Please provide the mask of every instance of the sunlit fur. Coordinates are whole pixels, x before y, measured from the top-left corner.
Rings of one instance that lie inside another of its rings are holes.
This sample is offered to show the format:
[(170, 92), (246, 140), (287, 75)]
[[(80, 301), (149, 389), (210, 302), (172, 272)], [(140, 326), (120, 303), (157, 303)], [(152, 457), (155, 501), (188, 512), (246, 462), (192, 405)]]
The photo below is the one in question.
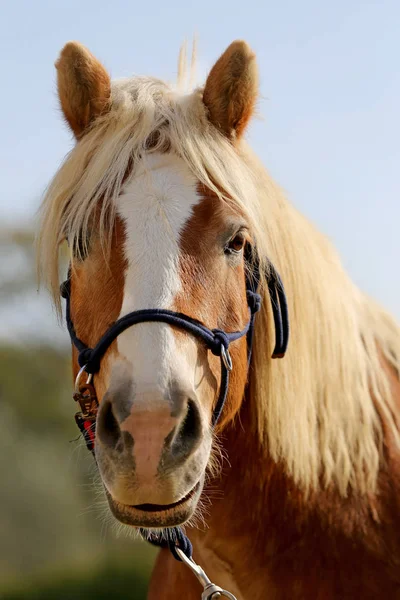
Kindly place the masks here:
[(268, 293), (264, 286), (262, 314), (257, 317), (254, 355), (249, 377), (253, 422), (266, 453), (284, 465), (291, 476), (306, 492), (333, 483), (345, 496), (350, 486), (363, 492), (374, 491), (382, 454), (383, 432), (377, 409), (382, 414), (396, 441), (399, 436), (392, 417), (390, 391), (380, 362), (377, 348), (396, 369), (400, 366), (400, 331), (390, 317), (357, 289), (345, 273), (335, 252), (328, 240), (291, 206), (243, 141), (234, 146), (209, 123), (200, 88), (185, 96), (160, 81), (149, 78), (133, 78), (112, 83), (111, 111), (99, 118), (71, 152), (51, 183), (43, 203), (39, 261), (43, 277), (53, 291), (55, 303), (59, 308), (58, 246), (67, 235), (71, 243), (87, 229), (95, 212), (100, 208), (100, 229), (106, 247), (115, 214), (115, 202), (127, 173), (134, 177), (136, 162), (144, 150), (176, 152), (184, 159), (196, 177), (225, 201), (239, 205), (247, 214), (262, 262), (270, 259), (280, 272), (286, 287), (291, 317), (291, 341), (286, 358), (282, 362), (270, 360), (274, 336)]

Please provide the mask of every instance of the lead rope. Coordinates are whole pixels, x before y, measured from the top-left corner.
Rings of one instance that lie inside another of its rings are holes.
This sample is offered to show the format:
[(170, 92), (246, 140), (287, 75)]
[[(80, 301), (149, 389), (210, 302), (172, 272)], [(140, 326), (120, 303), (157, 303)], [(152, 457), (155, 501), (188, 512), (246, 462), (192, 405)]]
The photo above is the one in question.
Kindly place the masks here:
[[(93, 376), (100, 368), (101, 359), (112, 342), (126, 329), (138, 323), (151, 321), (163, 322), (182, 329), (201, 339), (211, 351), (221, 359), (221, 379), (219, 395), (213, 413), (212, 424), (214, 428), (222, 412), (226, 398), (229, 384), (229, 374), (232, 369), (232, 363), (229, 352), (230, 343), (246, 335), (248, 351), (248, 365), (250, 365), (254, 328), (255, 315), (260, 310), (261, 298), (257, 291), (260, 283), (259, 262), (253, 259), (251, 274), (246, 273), (246, 291), (250, 317), (246, 327), (240, 331), (227, 333), (219, 329), (210, 330), (198, 321), (183, 314), (161, 309), (150, 309), (135, 311), (122, 317), (109, 328), (93, 349), (88, 347), (76, 334), (70, 313), (70, 299), (71, 291), (70, 274), (59, 290), (66, 301), (66, 321), (71, 340), (79, 352), (78, 361), (81, 368), (76, 378), (74, 398), (80, 405), (81, 409), (75, 416), (76, 422), (84, 438), (88, 448), (94, 456), (96, 418), (98, 403), (95, 390), (91, 382)], [(143, 529), (138, 530), (144, 539), (156, 546), (169, 549), (176, 560), (183, 562), (189, 567), (203, 586), (202, 600), (215, 600), (224, 596), (232, 600), (236, 600), (234, 595), (212, 583), (200, 566), (195, 563), (192, 557), (193, 547), (181, 527), (167, 528), (161, 533), (156, 533)], [(272, 358), (282, 358), (286, 352), (289, 336), (288, 307), (283, 285), (279, 275), (271, 264), (267, 279), (274, 321), (276, 339)], [(88, 375), (86, 383), (82, 385), (79, 380), (85, 371)]]

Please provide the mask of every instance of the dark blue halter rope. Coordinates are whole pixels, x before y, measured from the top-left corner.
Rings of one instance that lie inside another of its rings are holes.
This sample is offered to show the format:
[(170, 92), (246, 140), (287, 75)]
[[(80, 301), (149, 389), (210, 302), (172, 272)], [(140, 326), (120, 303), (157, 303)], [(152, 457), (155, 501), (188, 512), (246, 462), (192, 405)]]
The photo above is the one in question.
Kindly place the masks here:
[[(78, 351), (78, 363), (88, 373), (93, 375), (99, 371), (102, 358), (114, 340), (124, 331), (134, 325), (145, 322), (162, 322), (183, 330), (202, 340), (207, 348), (215, 355), (221, 357), (221, 378), (219, 395), (213, 411), (212, 425), (215, 426), (222, 412), (229, 386), (229, 372), (232, 366), (230, 361), (229, 344), (245, 336), (247, 337), (248, 363), (250, 363), (254, 330), (254, 319), (261, 306), (261, 297), (258, 293), (260, 277), (258, 260), (253, 260), (251, 271), (246, 276), (246, 292), (249, 311), (249, 319), (243, 330), (227, 333), (220, 329), (210, 329), (195, 319), (181, 313), (162, 309), (146, 309), (134, 311), (118, 319), (104, 334), (94, 348), (89, 348), (76, 334), (70, 312), (71, 281), (69, 277), (61, 286), (61, 295), (66, 301), (66, 321), (71, 340)], [(268, 276), (268, 285), (275, 327), (276, 340), (272, 358), (282, 358), (287, 348), (289, 336), (289, 323), (287, 302), (282, 282), (275, 268), (271, 264)], [(192, 544), (179, 526), (171, 529), (167, 529), (161, 534), (140, 530), (143, 537), (153, 544), (162, 547), (168, 547), (177, 560), (181, 560), (176, 551), (177, 546), (191, 559), (192, 553)], [(88, 448), (94, 453), (93, 440), (85, 437)]]
[(225, 402), (229, 381), (229, 368), (223, 356), (229, 357), (228, 350), (230, 343), (246, 335), (253, 327), (254, 316), (259, 309), (261, 300), (258, 294), (248, 291), (249, 312), (250, 316), (246, 326), (240, 331), (227, 333), (219, 329), (210, 330), (198, 321), (183, 314), (168, 310), (160, 309), (145, 309), (132, 312), (118, 319), (106, 332), (93, 349), (88, 347), (77, 337), (70, 314), (69, 300), (70, 294), (70, 280), (63, 284), (62, 294), (67, 300), (66, 314), (67, 324), (71, 340), (79, 352), (78, 359), (80, 367), (85, 367), (85, 371), (90, 374), (94, 374), (99, 371), (101, 359), (113, 341), (124, 331), (134, 325), (145, 322), (162, 322), (184, 330), (201, 339), (214, 355), (221, 357), (221, 380), (219, 397), (213, 413), (213, 425), (217, 422)]

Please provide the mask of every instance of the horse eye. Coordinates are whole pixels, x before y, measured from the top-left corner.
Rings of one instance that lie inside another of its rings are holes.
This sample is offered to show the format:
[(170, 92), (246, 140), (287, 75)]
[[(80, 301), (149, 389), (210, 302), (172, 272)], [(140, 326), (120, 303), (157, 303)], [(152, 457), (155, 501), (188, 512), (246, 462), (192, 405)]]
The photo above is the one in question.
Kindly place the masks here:
[(234, 238), (232, 238), (226, 247), (226, 251), (230, 253), (239, 253), (243, 248), (245, 244), (245, 236), (241, 233), (237, 233)]

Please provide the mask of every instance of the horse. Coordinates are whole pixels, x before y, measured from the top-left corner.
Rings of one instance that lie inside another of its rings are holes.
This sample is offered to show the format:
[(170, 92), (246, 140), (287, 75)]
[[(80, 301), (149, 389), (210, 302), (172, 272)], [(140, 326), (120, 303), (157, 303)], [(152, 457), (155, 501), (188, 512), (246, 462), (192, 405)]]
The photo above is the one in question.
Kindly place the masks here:
[[(137, 76), (112, 82), (106, 68), (79, 42), (67, 42), (56, 63), (59, 98), (63, 114), (77, 141), (48, 188), (43, 201), (38, 256), (40, 275), (50, 289), (57, 309), (61, 310), (59, 284), (60, 246), (67, 240), (70, 258), (69, 291), (70, 334), (92, 349), (107, 331), (129, 315), (169, 313), (171, 319), (140, 321), (111, 337), (99, 360), (90, 387), (98, 402), (93, 449), (111, 513), (126, 526), (158, 535), (182, 524), (193, 545), (193, 556), (213, 579), (241, 600), (288, 599), (400, 598), (400, 465), (399, 402), (400, 330), (393, 318), (355, 286), (344, 270), (333, 246), (286, 198), (244, 139), (260, 93), (256, 57), (246, 42), (234, 41), (214, 64), (203, 86), (187, 91), (154, 78)], [(248, 364), (248, 336), (243, 335), (229, 345), (230, 377), (223, 409), (217, 423), (212, 418), (222, 384), (221, 358), (186, 326), (176, 326), (174, 314), (209, 331), (244, 331), (249, 318), (246, 283), (255, 277), (262, 307), (254, 318), (252, 357)], [(160, 549), (149, 588), (149, 600), (199, 599), (202, 587), (190, 571), (165, 549)], [(285, 358), (271, 360), (275, 336), (274, 301), (270, 302), (268, 284), (273, 265), (285, 285), (291, 324), (290, 343)], [(82, 373), (79, 349), (72, 345), (73, 377)]]

